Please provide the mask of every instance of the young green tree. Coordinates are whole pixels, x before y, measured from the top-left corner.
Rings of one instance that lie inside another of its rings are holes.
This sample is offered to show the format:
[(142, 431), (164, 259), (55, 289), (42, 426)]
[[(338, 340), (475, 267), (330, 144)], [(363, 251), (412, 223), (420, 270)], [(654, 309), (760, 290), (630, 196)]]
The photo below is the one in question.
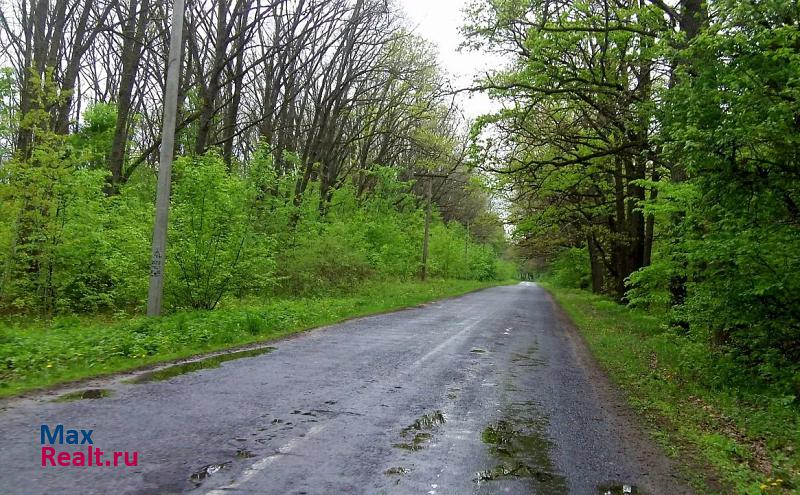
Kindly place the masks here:
[(680, 228), (683, 236), (674, 247), (686, 261), (687, 289), (683, 312), (692, 329), (706, 331), (713, 342), (732, 352), (738, 364), (769, 381), (800, 386), (800, 233), (800, 164), (797, 151), (800, 147), (800, 88), (796, 82), (800, 64), (800, 10), (791, 2), (758, 3), (724, 1), (713, 4), (715, 24), (695, 38), (679, 56), (695, 62), (681, 69), (676, 86), (669, 91), (664, 114), (665, 149), (671, 159), (685, 167), (687, 182), (670, 199), (687, 212)]
[(213, 309), (224, 296), (258, 292), (268, 286), (274, 270), (271, 238), (254, 231), (255, 207), (258, 192), (253, 183), (229, 172), (226, 164), (219, 154), (213, 151), (199, 157), (181, 158), (175, 163), (176, 175), (172, 204), (170, 240), (174, 254), (169, 256), (175, 305), (203, 309)]

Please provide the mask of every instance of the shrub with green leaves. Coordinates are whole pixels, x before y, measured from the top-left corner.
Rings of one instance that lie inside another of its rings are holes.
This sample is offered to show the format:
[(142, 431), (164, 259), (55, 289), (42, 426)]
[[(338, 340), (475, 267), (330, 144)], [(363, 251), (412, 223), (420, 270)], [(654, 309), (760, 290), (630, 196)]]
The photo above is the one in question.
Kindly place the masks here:
[[(297, 182), (303, 179), (301, 162), (296, 153), (284, 152), (280, 167), (276, 167), (273, 150), (262, 144), (248, 160), (228, 164), (215, 149), (198, 156), (177, 157), (173, 170), (165, 287), (168, 309), (212, 309), (225, 299), (295, 295), (332, 295), (348, 292), (372, 279), (410, 279), (420, 274), (425, 208), (413, 191), (413, 182), (400, 179), (400, 169), (376, 165), (332, 189), (328, 203), (321, 207), (319, 180), (311, 180), (303, 194), (296, 193)], [(42, 131), (29, 159), (16, 159), (0, 170), (0, 313), (59, 315), (95, 313), (135, 314), (143, 309), (148, 288), (156, 176), (154, 169), (142, 165), (115, 188), (108, 188), (106, 167), (117, 111), (111, 104), (94, 104), (85, 111), (78, 132), (66, 137)], [(434, 207), (431, 225), (429, 275), (440, 278), (491, 280), (514, 271), (498, 271), (497, 250), (504, 240), (493, 234), (478, 242), (457, 222), (444, 223)], [(491, 234), (493, 227), (484, 225), (478, 231)]]
[(7, 311), (44, 313), (78, 311), (95, 311), (109, 308), (112, 302), (109, 293), (112, 284), (107, 271), (107, 240), (102, 237), (103, 227), (108, 217), (108, 203), (102, 192), (105, 172), (87, 169), (71, 156), (62, 136), (44, 134), (28, 160), (13, 160), (5, 170), (6, 180), (0, 184), (0, 198), (8, 215), (2, 220), (6, 249), (1, 253), (2, 269), (0, 276), (0, 303)]
[(588, 258), (588, 254), (586, 248), (577, 248), (573, 247), (564, 249), (559, 252), (549, 267), (548, 272), (545, 277), (548, 281), (560, 287), (571, 288), (588, 288), (590, 285), (590, 275)]
[(175, 179), (170, 221), (168, 267), (170, 294), (175, 305), (200, 309), (213, 309), (225, 295), (233, 294), (256, 293), (270, 285), (275, 266), (272, 255), (273, 240), (269, 237), (255, 232), (252, 226), (255, 216), (256, 189), (253, 184), (228, 171), (225, 163), (218, 154), (212, 152), (200, 157), (183, 157), (175, 163)]

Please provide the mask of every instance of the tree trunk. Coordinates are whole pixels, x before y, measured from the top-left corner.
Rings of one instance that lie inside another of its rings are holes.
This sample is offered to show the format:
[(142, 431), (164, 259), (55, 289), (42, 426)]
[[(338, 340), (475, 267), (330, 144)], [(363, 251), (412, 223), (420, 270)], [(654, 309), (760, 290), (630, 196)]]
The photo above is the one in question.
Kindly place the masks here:
[(117, 97), (117, 116), (112, 144), (108, 160), (108, 167), (111, 172), (106, 189), (107, 194), (113, 194), (117, 192), (119, 186), (127, 180), (123, 169), (128, 137), (128, 132), (133, 96), (134, 85), (144, 44), (145, 29), (147, 24), (149, 8), (149, 0), (142, 0), (140, 5), (136, 5), (138, 0), (131, 0), (129, 4), (129, 19), (126, 24), (121, 56), (121, 75)]
[(590, 260), (591, 272), (591, 277), (592, 291), (597, 294), (604, 292), (604, 276), (605, 274), (604, 263), (602, 259), (603, 254), (593, 234), (589, 234), (587, 237), (587, 243)]

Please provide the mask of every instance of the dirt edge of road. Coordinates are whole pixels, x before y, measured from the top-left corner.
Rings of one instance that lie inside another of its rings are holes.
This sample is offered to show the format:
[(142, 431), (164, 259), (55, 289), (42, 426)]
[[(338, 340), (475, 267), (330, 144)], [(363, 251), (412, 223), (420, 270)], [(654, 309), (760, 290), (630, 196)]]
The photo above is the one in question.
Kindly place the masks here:
[(670, 459), (649, 432), (645, 421), (631, 407), (625, 394), (613, 381), (597, 360), (574, 322), (548, 291), (543, 288), (558, 320), (559, 326), (567, 337), (577, 361), (587, 374), (602, 404), (604, 417), (622, 444), (622, 450), (626, 453), (630, 452), (651, 468), (646, 479), (640, 480), (638, 487), (648, 494), (659, 495), (695, 494), (689, 484), (689, 477), (683, 473), (679, 464)]

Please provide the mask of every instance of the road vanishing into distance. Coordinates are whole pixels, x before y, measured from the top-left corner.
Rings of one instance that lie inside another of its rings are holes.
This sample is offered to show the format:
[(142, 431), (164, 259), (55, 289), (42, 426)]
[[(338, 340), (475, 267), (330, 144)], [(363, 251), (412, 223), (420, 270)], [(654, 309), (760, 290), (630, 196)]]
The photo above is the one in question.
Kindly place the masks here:
[[(82, 383), (79, 387), (0, 402), (0, 492), (7, 494), (127, 493), (298, 494), (596, 494), (647, 493), (652, 495), (690, 493), (665, 456), (640, 428), (615, 389), (600, 370), (569, 322), (544, 289), (530, 283), (493, 288), (393, 313), (362, 318), (296, 335), (251, 352)], [(136, 465), (86, 466), (42, 466), (41, 425), (48, 425), (46, 446), (74, 460), (74, 453), (100, 448), (104, 465), (114, 451), (136, 453)], [(49, 444), (60, 423), (66, 431), (90, 430), (91, 444)]]

